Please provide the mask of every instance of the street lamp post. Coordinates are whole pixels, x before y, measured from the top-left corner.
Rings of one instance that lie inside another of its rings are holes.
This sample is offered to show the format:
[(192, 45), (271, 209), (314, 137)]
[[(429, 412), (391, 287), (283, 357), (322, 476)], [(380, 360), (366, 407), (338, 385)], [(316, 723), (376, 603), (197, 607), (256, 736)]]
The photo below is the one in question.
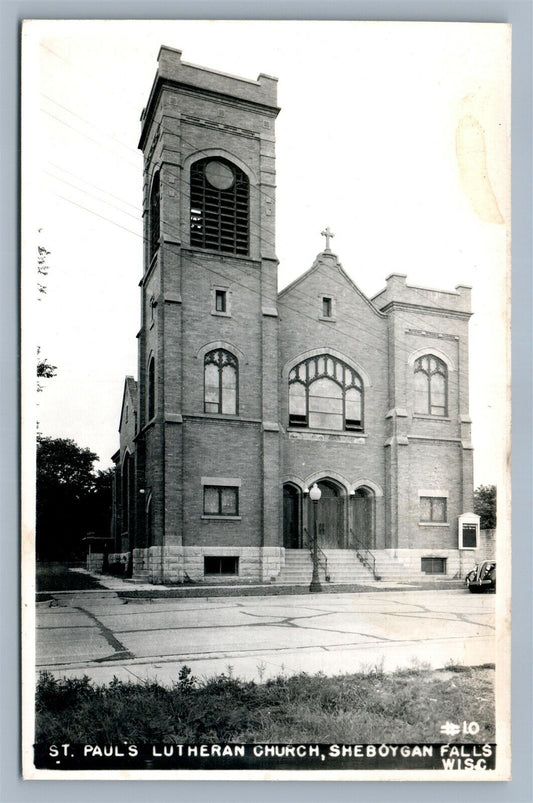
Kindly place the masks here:
[(310, 592), (321, 592), (322, 588), (319, 577), (318, 548), (317, 514), (318, 503), (321, 497), (321, 491), (316, 482), (308, 492), (313, 504), (314, 518), (313, 543), (313, 551), (312, 555), (313, 563), (313, 569), (312, 578), (309, 589)]

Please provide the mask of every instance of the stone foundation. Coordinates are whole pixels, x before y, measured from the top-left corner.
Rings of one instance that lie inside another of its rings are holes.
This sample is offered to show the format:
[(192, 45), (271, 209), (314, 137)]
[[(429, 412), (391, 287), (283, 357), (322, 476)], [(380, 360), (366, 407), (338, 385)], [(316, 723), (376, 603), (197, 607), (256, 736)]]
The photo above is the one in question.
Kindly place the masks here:
[[(494, 557), (494, 552), (490, 543), (480, 537), (480, 544), (477, 550), (419, 549), (375, 550), (377, 571), (384, 580), (394, 580), (401, 579), (405, 580), (436, 579), (443, 577), (454, 579), (463, 579), (476, 563)], [(447, 561), (445, 574), (428, 574), (422, 571), (421, 564), (422, 558), (432, 558), (443, 558)]]
[(103, 553), (92, 553), (87, 555), (86, 564), (87, 571), (91, 572), (102, 573), (103, 561), (104, 557)]
[[(153, 583), (185, 583), (189, 582), (206, 584), (233, 583), (237, 584), (266, 583), (273, 581), (279, 574), (284, 561), (284, 549), (279, 547), (234, 547), (194, 546), (188, 547), (170, 546), (168, 547), (152, 547), (145, 549), (134, 549), (133, 554), (133, 578)], [(205, 556), (220, 557), (238, 557), (238, 574), (204, 574), (204, 560)]]
[[(149, 548), (133, 550), (133, 579), (159, 584), (201, 583), (206, 585), (223, 583), (246, 584), (276, 582), (285, 563), (285, 549), (281, 547), (230, 547), (200, 546), (192, 547), (172, 546), (164, 547), (154, 546)], [(495, 530), (485, 530), (480, 533), (479, 547), (475, 550), (421, 549), (374, 550), (377, 574), (384, 580), (415, 580), (445, 577), (452, 579), (463, 579), (477, 562), (495, 557)], [(204, 560), (206, 556), (238, 558), (238, 574), (204, 574)], [(446, 574), (425, 574), (421, 568), (421, 559), (427, 557), (446, 558)], [(104, 554), (93, 553), (87, 556), (86, 566), (88, 571), (102, 573)], [(108, 563), (119, 563), (128, 564), (129, 552), (108, 554)]]

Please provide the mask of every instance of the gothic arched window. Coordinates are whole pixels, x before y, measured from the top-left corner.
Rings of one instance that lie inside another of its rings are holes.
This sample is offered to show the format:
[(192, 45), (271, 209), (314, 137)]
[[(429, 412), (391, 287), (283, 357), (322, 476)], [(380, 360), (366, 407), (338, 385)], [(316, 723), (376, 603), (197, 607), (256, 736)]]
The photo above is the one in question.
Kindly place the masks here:
[(151, 261), (159, 246), (160, 234), (160, 177), (158, 171), (153, 180), (150, 197), (149, 229), (150, 257)]
[(238, 361), (234, 355), (223, 349), (215, 349), (206, 354), (204, 360), (204, 412), (208, 413), (236, 415), (238, 411)]
[(289, 376), (289, 425), (295, 427), (305, 427), (321, 429), (363, 431), (363, 383), (358, 374), (347, 364), (327, 354), (317, 356), (309, 358), (300, 363), (291, 370)]
[(244, 255), (248, 254), (249, 248), (249, 181), (244, 172), (227, 160), (218, 157), (199, 160), (191, 166), (190, 177), (191, 204), (190, 209), (190, 236), (191, 246)]
[(433, 355), (429, 354), (417, 359), (414, 366), (415, 399), (414, 410), (415, 414), (422, 414), (436, 416), (447, 416), (447, 366), (442, 360)]
[(155, 415), (155, 361), (152, 356), (149, 361), (148, 370), (147, 414), (149, 422)]
[(129, 452), (126, 452), (122, 467), (122, 487), (121, 491), (122, 523), (122, 534), (130, 533), (134, 512), (133, 508), (134, 498), (134, 484), (135, 482), (133, 458)]

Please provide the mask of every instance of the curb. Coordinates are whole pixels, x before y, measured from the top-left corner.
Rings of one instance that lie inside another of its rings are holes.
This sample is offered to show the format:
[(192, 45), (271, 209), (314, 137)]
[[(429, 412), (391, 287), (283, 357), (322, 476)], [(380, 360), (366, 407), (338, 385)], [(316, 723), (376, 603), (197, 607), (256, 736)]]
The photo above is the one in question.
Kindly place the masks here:
[[(56, 591), (44, 591), (36, 592), (36, 601), (45, 601), (53, 599), (56, 594), (61, 596), (86, 594), (94, 596), (116, 596), (120, 598), (139, 599), (179, 599), (248, 596), (269, 596), (310, 595), (317, 596), (317, 592), (309, 592), (309, 585), (281, 586), (262, 585), (252, 586), (224, 586), (170, 587), (160, 588), (156, 586), (140, 589), (125, 585), (121, 588), (109, 588)], [(442, 582), (417, 582), (392, 587), (388, 585), (384, 586), (378, 583), (370, 585), (340, 584), (322, 584), (322, 594), (337, 594), (352, 593), (356, 594), (377, 592), (381, 593), (392, 592), (454, 590), (465, 587), (463, 581), (451, 580)]]

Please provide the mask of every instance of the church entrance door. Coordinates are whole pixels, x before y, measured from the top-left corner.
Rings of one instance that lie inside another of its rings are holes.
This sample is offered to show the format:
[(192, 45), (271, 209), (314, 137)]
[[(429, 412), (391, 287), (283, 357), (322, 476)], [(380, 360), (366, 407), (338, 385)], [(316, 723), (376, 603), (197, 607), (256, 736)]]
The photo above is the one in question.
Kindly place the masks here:
[(318, 544), (323, 549), (342, 549), (345, 545), (344, 531), (345, 529), (344, 498), (339, 487), (326, 479), (316, 483), (323, 494), (317, 505), (317, 522)]
[(283, 486), (283, 544), (286, 549), (298, 549), (300, 545), (300, 511), (301, 507), (300, 500), (300, 492), (295, 486), (288, 484)]
[(357, 542), (353, 545), (372, 550), (375, 546), (374, 527), (374, 495), (368, 488), (357, 488), (353, 497), (353, 529), (356, 541)]

